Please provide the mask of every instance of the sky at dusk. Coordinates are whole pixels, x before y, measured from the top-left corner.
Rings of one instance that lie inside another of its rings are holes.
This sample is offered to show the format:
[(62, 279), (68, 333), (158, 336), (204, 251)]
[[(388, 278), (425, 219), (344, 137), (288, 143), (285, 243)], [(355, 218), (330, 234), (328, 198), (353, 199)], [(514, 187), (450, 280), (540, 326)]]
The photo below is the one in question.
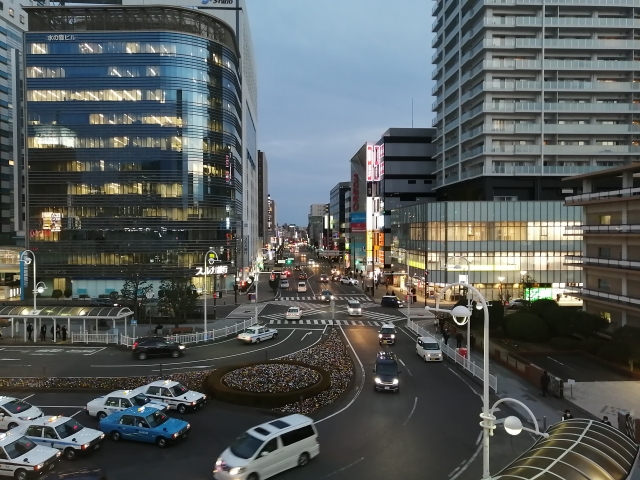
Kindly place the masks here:
[(259, 107), (258, 148), (265, 152), (268, 160), (269, 192), (277, 205), (277, 224), (292, 223), (306, 226), (310, 204), (329, 202), (329, 192), (338, 182), (349, 181), (350, 170), (349, 160), (366, 141), (377, 141), (389, 127), (411, 127), (412, 98), (414, 127), (431, 127), (432, 112), (431, 47), (432, 1), (418, 0), (247, 0), (257, 66)]

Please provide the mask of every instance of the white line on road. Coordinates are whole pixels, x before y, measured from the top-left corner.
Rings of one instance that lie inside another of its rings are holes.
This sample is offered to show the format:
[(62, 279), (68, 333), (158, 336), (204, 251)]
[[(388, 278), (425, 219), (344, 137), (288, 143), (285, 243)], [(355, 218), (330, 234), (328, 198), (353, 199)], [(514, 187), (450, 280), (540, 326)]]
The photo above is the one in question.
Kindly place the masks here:
[(409, 415), (403, 424), (404, 425), (406, 425), (409, 421), (413, 414), (415, 410), (417, 405), (418, 397), (415, 397), (414, 404), (412, 409)]
[(0, 361), (16, 361), (21, 359), (13, 358), (0, 358)]
[(303, 340), (305, 339), (307, 335), (311, 335), (312, 333), (313, 332), (308, 332), (306, 333), (302, 336), (301, 341), (305, 341)]
[(548, 358), (553, 361), (567, 368), (572, 369), (563, 363), (549, 356), (546, 358)]
[(452, 368), (448, 367), (449, 370), (455, 375), (459, 378), (477, 395), (481, 397), (482, 395), (478, 392), (476, 391), (474, 387), (470, 384), (461, 376), (454, 370)]
[(321, 419), (315, 421), (316, 424), (320, 423), (341, 413), (349, 408), (356, 400), (362, 391), (364, 387), (365, 381), (365, 372), (364, 367), (358, 355), (353, 346), (340, 325), (339, 326), (342, 333), (353, 353), (360, 366), (362, 377), (361, 383), (357, 390), (355, 395), (347, 405), (341, 409)]
[(340, 473), (349, 468), (359, 463), (364, 460), (364, 457), (363, 457), (346, 466), (327, 475), (325, 478), (330, 477), (336, 474)]
[(95, 351), (94, 352), (85, 354), (85, 356), (93, 355), (94, 354), (102, 351), (106, 349), (108, 347), (103, 347), (101, 348), (100, 348)]
[(400, 359), (399, 358), (400, 363), (404, 366), (406, 367), (406, 364)]
[[(473, 455), (461, 468), (459, 467), (450, 474), (450, 479), (448, 480), (456, 480), (469, 466), (475, 459), (481, 450), (483, 445), (479, 445), (477, 449)], [(455, 475), (451, 476), (454, 472), (455, 473)], [(456, 472), (457, 469), (457, 474)]]
[(78, 406), (60, 405), (37, 405), (38, 408), (68, 408), (79, 409), (83, 409), (86, 407), (82, 406)]
[[(175, 362), (163, 364), (169, 367), (173, 365), (188, 364), (207, 362), (215, 360), (224, 359), (244, 355), (255, 352), (264, 350), (278, 345), (286, 341), (296, 330), (292, 330), (290, 334), (282, 340), (280, 342), (260, 348), (256, 349), (249, 350), (246, 352), (224, 356), (198, 360), (182, 362)], [(126, 365), (91, 365), (91, 367), (96, 368), (133, 367), (141, 367), (158, 366), (161, 364), (130, 364)]]
[(215, 365), (211, 365), (209, 366), (188, 366), (172, 368), (152, 369), (152, 372), (160, 372), (171, 371), (189, 369), (204, 369), (213, 367)]
[(84, 411), (83, 409), (81, 410), (79, 410), (71, 415), (70, 416), (70, 417), (74, 417), (78, 414)]
[(22, 401), (24, 401), (34, 396), (36, 394), (32, 394), (26, 397), (22, 398)]

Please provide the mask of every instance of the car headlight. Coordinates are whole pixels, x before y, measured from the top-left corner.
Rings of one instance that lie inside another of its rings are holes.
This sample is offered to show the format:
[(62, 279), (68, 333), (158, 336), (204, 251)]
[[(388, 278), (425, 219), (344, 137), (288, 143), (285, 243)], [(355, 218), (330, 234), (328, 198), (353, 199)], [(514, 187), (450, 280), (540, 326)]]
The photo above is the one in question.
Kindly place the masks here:
[(25, 417), (17, 417), (21, 420), (24, 421), (28, 421), (32, 420), (32, 418), (27, 416), (23, 416)]
[(382, 334), (377, 335), (380, 337), (378, 338), (382, 338)]
[(393, 381), (393, 385), (398, 385), (399, 381), (396, 377)]
[(90, 443), (86, 443), (81, 446), (82, 450), (84, 450), (90, 447)]
[(391, 339), (395, 339), (395, 334), (391, 334)]
[(233, 467), (235, 468), (231, 468), (229, 472), (231, 475), (235, 475), (243, 473), (246, 469), (246, 467)]
[(180, 345), (179, 348), (180, 350), (184, 350), (186, 347), (184, 345)]
[(178, 437), (178, 433), (177, 432), (172, 435), (172, 436), (174, 439)]
[(101, 440), (105, 438), (105, 434), (101, 434), (99, 438)]
[(382, 383), (381, 379), (379, 377), (375, 377), (375, 383), (378, 384)]
[(222, 458), (218, 458), (215, 463), (216, 468), (217, 467), (221, 466), (223, 462)]
[(335, 297), (333, 295), (329, 298), (332, 300), (334, 300)]
[(42, 469), (44, 467), (44, 463), (41, 463), (39, 464), (35, 466), (34, 465), (34, 470), (37, 470), (35, 471)]

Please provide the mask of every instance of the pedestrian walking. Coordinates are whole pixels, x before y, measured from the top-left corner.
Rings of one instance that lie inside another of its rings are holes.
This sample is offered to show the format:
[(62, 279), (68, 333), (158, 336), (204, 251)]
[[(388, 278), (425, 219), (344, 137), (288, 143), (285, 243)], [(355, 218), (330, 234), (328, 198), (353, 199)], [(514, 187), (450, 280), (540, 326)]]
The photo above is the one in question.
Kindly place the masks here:
[(41, 341), (45, 341), (46, 339), (46, 335), (47, 329), (46, 324), (42, 324), (41, 328), (40, 329), (40, 339)]
[(61, 328), (60, 324), (56, 324), (56, 338), (59, 339), (61, 335)]
[(439, 330), (442, 334), (444, 332), (445, 326), (445, 320), (443, 316), (440, 316), (439, 323)]
[(456, 336), (456, 348), (458, 348), (458, 349), (462, 347), (462, 343), (464, 338), (461, 332), (458, 332)]
[(392, 296), (395, 296), (396, 295), (394, 290), (392, 290), (391, 293)]
[(470, 339), (470, 348), (472, 351), (475, 350), (476, 338), (474, 334), (472, 332)]
[(443, 335), (443, 340), (445, 345), (448, 345), (448, 341), (450, 336), (448, 328), (446, 328), (443, 332), (442, 337)]
[(54, 329), (53, 324), (50, 329), (50, 332), (52, 336), (52, 341), (54, 337)]
[(32, 339), (33, 329), (33, 325), (29, 322), (27, 327), (28, 339), (30, 342)]
[(607, 425), (612, 426), (611, 422), (609, 421), (608, 416), (603, 416), (602, 422)]
[(542, 391), (542, 396), (546, 398), (547, 394), (548, 389), (551, 379), (547, 371), (544, 371), (540, 379), (540, 384)]
[(574, 418), (572, 414), (571, 414), (569, 409), (567, 409), (563, 415), (562, 418), (563, 421), (572, 419)]
[(61, 329), (62, 340), (65, 341), (66, 341), (67, 337), (67, 329), (65, 325), (63, 325)]

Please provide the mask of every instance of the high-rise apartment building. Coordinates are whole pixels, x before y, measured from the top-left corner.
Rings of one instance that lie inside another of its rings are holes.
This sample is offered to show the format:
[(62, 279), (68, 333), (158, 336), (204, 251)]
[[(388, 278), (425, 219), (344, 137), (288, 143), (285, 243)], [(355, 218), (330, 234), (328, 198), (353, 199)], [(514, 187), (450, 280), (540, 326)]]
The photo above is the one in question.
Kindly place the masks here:
[(258, 150), (258, 236), (261, 240), (262, 247), (270, 242), (267, 226), (268, 222), (268, 164), (265, 152)]
[(275, 200), (271, 198), (269, 193), (267, 200), (268, 205), (267, 222), (267, 230), (270, 242), (275, 243), (277, 236), (276, 204)]
[(310, 207), (310, 212), (308, 216), (308, 226), (307, 230), (310, 243), (313, 246), (322, 246), (323, 231), (325, 214), (325, 204), (312, 204)]
[[(157, 290), (161, 279), (174, 275), (191, 277), (194, 285), (203, 286), (202, 267), (206, 251), (213, 248), (229, 270), (247, 275), (258, 256), (258, 159), (256, 142), (257, 92), (251, 39), (244, 0), (232, 0), (224, 5), (163, 0), (121, 0), (98, 5), (80, 1), (73, 5), (28, 7), (30, 28), (26, 36), (27, 126), (30, 248), (37, 249), (39, 276), (52, 289), (73, 289), (73, 294), (95, 296), (120, 289), (125, 278), (137, 272), (152, 280)], [(231, 289), (235, 275), (218, 278), (218, 289)]]
[(638, 2), (625, 0), (587, 0), (571, 2), (563, 0), (477, 0), (466, 2), (439, 0), (434, 4), (433, 77), (436, 83), (432, 92), (435, 96), (433, 125), (437, 127), (437, 186), (439, 198), (452, 200), (560, 200), (577, 190), (579, 183), (560, 183), (561, 177), (575, 173), (585, 173), (640, 160), (640, 95), (637, 88), (640, 77), (638, 58), (640, 17)]

